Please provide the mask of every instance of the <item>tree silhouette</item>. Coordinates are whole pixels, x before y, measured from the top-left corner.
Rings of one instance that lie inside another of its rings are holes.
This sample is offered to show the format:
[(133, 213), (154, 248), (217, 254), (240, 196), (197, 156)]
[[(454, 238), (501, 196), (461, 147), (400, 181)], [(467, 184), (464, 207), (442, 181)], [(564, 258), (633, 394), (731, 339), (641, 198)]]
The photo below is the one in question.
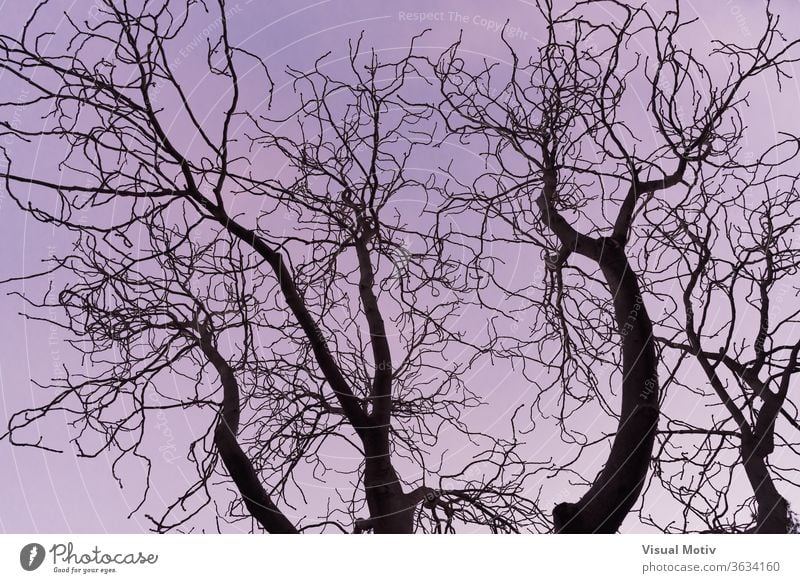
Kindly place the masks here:
[[(790, 331), (797, 321), (797, 309), (787, 300), (798, 292), (790, 284), (798, 266), (797, 252), (791, 242), (797, 229), (797, 176), (782, 172), (797, 155), (796, 139), (786, 138), (750, 164), (732, 161), (699, 177), (681, 206), (654, 208), (644, 217), (647, 224), (655, 233), (661, 253), (679, 256), (677, 283), (680, 291), (672, 290), (675, 302), (659, 324), (665, 335), (660, 343), (697, 363), (723, 411), (712, 418), (713, 429), (705, 429), (685, 420), (670, 421), (678, 434), (694, 433), (705, 437), (691, 458), (675, 456), (668, 432), (659, 447), (659, 474), (670, 492), (688, 508), (705, 508), (707, 504), (692, 503), (679, 475), (694, 475), (689, 466), (697, 463), (716, 470), (701, 478), (705, 497), (711, 497), (708, 511), (702, 513), (707, 531), (789, 533), (793, 527), (787, 501), (777, 488), (778, 483), (793, 484), (792, 472), (768, 462), (775, 450), (796, 451), (797, 407), (790, 397), (791, 380), (796, 371), (800, 345)], [(729, 518), (723, 510), (734, 504), (730, 487), (735, 471), (741, 466), (752, 490), (756, 511)], [(675, 371), (692, 365), (680, 358), (672, 364), (672, 382), (683, 389), (689, 388)], [(669, 467), (682, 468), (679, 472), (669, 471)]]
[[(489, 162), (487, 170), (469, 182), (456, 177), (452, 206), (462, 212), (480, 211), (487, 218), (478, 239), (515, 240), (544, 258), (550, 272), (542, 295), (527, 295), (528, 281), (522, 289), (501, 286), (511, 296), (530, 300), (527, 309), (532, 337), (509, 345), (509, 355), (556, 371), (554, 383), (540, 390), (562, 389), (560, 424), (582, 451), (599, 443), (565, 427), (571, 417), (595, 397), (605, 402), (608, 394), (597, 365), (608, 362), (614, 369), (609, 383), (620, 386), (620, 403), (608, 405), (618, 422), (605, 463), (578, 502), (558, 504), (552, 512), (557, 533), (616, 532), (636, 502), (646, 480), (658, 429), (661, 392), (656, 342), (642, 278), (658, 266), (659, 276), (675, 286), (682, 276), (671, 269), (685, 249), (660, 232), (662, 216), (637, 230), (637, 216), (657, 208), (694, 214), (711, 206), (708, 200), (685, 195), (712, 168), (733, 168), (743, 140), (742, 112), (749, 83), (768, 72), (785, 79), (797, 41), (787, 42), (779, 32), (778, 19), (767, 9), (765, 30), (752, 50), (717, 41), (710, 56), (726, 58), (726, 78), (721, 79), (691, 51), (681, 48), (679, 39), (693, 21), (682, 16), (678, 1), (666, 13), (613, 0), (606, 2), (576, 2), (561, 12), (548, 0), (536, 4), (548, 36), (532, 57), (524, 58), (506, 41), (509, 65), (486, 61), (479, 67), (467, 61), (457, 42), (435, 64), (447, 127), (467, 144), (479, 144)], [(749, 430), (739, 409), (729, 408), (742, 430), (742, 459), (759, 500), (759, 524), (768, 519), (763, 507), (774, 508), (785, 519), (786, 505), (767, 479), (763, 458), (771, 446), (755, 446), (773, 423), (786, 389), (764, 394), (765, 405)], [(688, 319), (684, 349), (698, 356), (713, 385), (719, 384), (711, 372), (725, 355), (723, 350), (711, 364), (706, 360), (692, 320)], [(631, 90), (646, 98), (648, 121), (629, 102)], [(708, 249), (691, 265), (697, 279), (716, 250)], [(795, 351), (783, 359), (786, 384), (794, 371)], [(763, 365), (763, 356), (739, 369), (755, 376)], [(743, 170), (751, 174), (770, 165), (761, 159)], [(608, 359), (616, 335), (620, 359)], [(761, 286), (766, 297), (773, 280), (769, 274)], [(600, 280), (610, 300), (595, 295)], [(762, 352), (763, 336), (753, 342), (757, 354)], [(689, 278), (687, 299), (697, 282)], [(572, 472), (573, 459), (562, 470)], [(641, 261), (631, 261), (644, 248)]]
[[(61, 46), (38, 28), (48, 3), (38, 5), (19, 40), (2, 37), (3, 69), (25, 85), (29, 96), (24, 106), (45, 116), (43, 129), (3, 126), (20, 140), (45, 141), (62, 152), (61, 175), (29, 174), (19, 156), (6, 150), (5, 187), (24, 211), (73, 235), (73, 249), (54, 258), (43, 276), (68, 273), (66, 287), (29, 302), (41, 309), (45, 319), (68, 330), (91, 373), (68, 371), (54, 385), (61, 390), (48, 404), (12, 416), (7, 435), (15, 443), (47, 448), (39, 437), (27, 438), (38, 419), (64, 413), (78, 432), (73, 441), (80, 454), (93, 457), (106, 450), (141, 459), (148, 469), (144, 502), (151, 487), (146, 432), (155, 410), (176, 409), (214, 412), (187, 452), (198, 480), (152, 521), (158, 532), (178, 528), (216, 499), (211, 489), (220, 461), (239, 495), (222, 517), (251, 519), (269, 533), (292, 533), (310, 528), (403, 533), (415, 530), (451, 531), (459, 524), (483, 525), (494, 531), (518, 531), (547, 525), (522, 485), (533, 469), (517, 454), (519, 443), (512, 419), (506, 438), (471, 430), (461, 416), (481, 403), (462, 380), (474, 360), (492, 349), (490, 344), (474, 344), (457, 328), (461, 297), (466, 288), (459, 262), (427, 232), (436, 216), (427, 212), (441, 195), (434, 179), (415, 177), (411, 165), (435, 138), (434, 110), (406, 99), (420, 75), (413, 42), (396, 60), (383, 60), (352, 42), (345, 67), (328, 66), (323, 56), (309, 72), (290, 70), (299, 103), (291, 114), (276, 120), (266, 115), (272, 81), (260, 58), (230, 43), (225, 2), (217, 2), (218, 36), (205, 50), (206, 85), (225, 96), (209, 110), (181, 81), (169, 53), (198, 8), (193, 2), (152, 4), (137, 14), (110, 1), (102, 2), (93, 22), (69, 23), (73, 34)], [(286, 509), (306, 498), (305, 484), (338, 475), (352, 485), (351, 496), (337, 491), (338, 505), (315, 501), (323, 516), (303, 522)], [(438, 442), (443, 431), (469, 441), (474, 448), (464, 465), (446, 469)], [(327, 460), (354, 450), (361, 462), (330, 468)], [(16, 191), (28, 184), (42, 194), (30, 207)], [(248, 99), (243, 90), (254, 86), (254, 70), (267, 93)], [(414, 218), (407, 216), (403, 202), (418, 200)], [(401, 479), (398, 459), (414, 474), (410, 481)], [(239, 72), (240, 60), (248, 61), (248, 80)]]
[[(791, 333), (796, 311), (775, 312), (795, 277), (796, 136), (790, 135), (752, 161), (743, 154), (748, 91), (755, 82), (788, 80), (799, 42), (785, 39), (768, 3), (764, 29), (751, 48), (716, 41), (706, 61), (680, 42), (697, 27), (676, 2), (666, 11), (615, 0), (535, 4), (546, 38), (530, 56), (503, 37), (509, 63), (476, 59), (458, 42), (433, 58), (413, 37), (406, 48), (377, 52), (355, 38), (341, 59), (330, 53), (286, 70), (293, 103), (273, 104), (273, 76), (262, 57), (238, 46), (228, 26), (233, 7), (190, 0), (159, 0), (136, 10), (114, 0), (99, 0), (87, 21), (64, 15), (61, 31), (52, 31), (53, 4), (38, 2), (18, 37), (0, 36), (0, 69), (17, 97), (0, 100), (0, 112), (24, 108), (23, 120), (1, 122), (4, 189), (22, 211), (59, 232), (67, 243), (36, 276), (48, 285), (41, 297), (17, 292), (32, 307), (27, 317), (64, 329), (77, 358), (46, 386), (47, 402), (13, 414), (4, 437), (16, 445), (60, 451), (40, 430), (43, 419), (67, 420), (79, 456), (113, 455), (112, 474), (123, 485), (131, 461), (143, 468), (145, 487), (139, 506), (158, 532), (193, 528), (200, 514), (266, 532), (455, 532), (468, 527), (500, 532), (612, 533), (631, 515), (663, 531), (787, 532), (794, 527), (785, 488), (799, 487), (793, 469), (773, 462), (776, 452), (797, 455), (797, 408), (789, 395), (800, 346)], [(183, 411), (193, 430), (184, 461), (195, 470), (186, 488), (152, 514), (154, 416)], [(486, 431), (477, 414), (485, 404), (474, 373), (493, 366), (518, 372), (535, 396)], [(539, 417), (555, 419), (553, 431), (568, 454), (532, 456), (525, 444)], [(683, 514), (683, 525), (653, 517), (641, 497), (667, 490)], [(579, 499), (541, 511), (544, 482), (579, 488)], [(692, 419), (669, 398), (688, 393), (711, 412), (711, 418)], [(484, 168), (443, 153), (453, 144), (486, 159)], [(734, 482), (741, 469), (753, 493), (736, 507)], [(612, 419), (612, 433), (592, 429), (593, 418)], [(510, 275), (506, 252), (523, 258)], [(586, 469), (598, 455), (604, 460), (596, 475)], [(191, 39), (200, 25), (208, 36), (206, 44)]]

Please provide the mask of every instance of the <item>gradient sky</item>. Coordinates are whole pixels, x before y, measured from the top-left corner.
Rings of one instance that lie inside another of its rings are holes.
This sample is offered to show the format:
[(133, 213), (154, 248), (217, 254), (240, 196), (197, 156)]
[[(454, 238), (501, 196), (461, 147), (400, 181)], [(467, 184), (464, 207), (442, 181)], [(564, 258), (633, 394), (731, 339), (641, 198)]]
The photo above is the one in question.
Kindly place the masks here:
[[(384, 51), (406, 46), (410, 37), (424, 28), (432, 28), (421, 44), (434, 53), (450, 45), (463, 30), (465, 45), (474, 54), (505, 60), (507, 56), (499, 41), (499, 29), (507, 18), (515, 28), (511, 40), (519, 48), (538, 46), (541, 26), (530, 3), (518, 0), (472, 1), (347, 1), (341, 0), (260, 2), (251, 0), (229, 3), (232, 40), (264, 58), (276, 81), (275, 101), (290, 103), (292, 97), (282, 72), (288, 64), (303, 70), (325, 51), (346, 56), (347, 40), (366, 30), (365, 45)], [(5, 441), (0, 442), (0, 465), (4, 470), (3, 488), (0, 494), (0, 532), (142, 532), (150, 525), (139, 513), (128, 520), (128, 510), (137, 503), (140, 492), (134, 477), (124, 490), (109, 474), (109, 457), (79, 461), (71, 451), (58, 455), (27, 448), (13, 448)], [(0, 298), (0, 320), (5, 324), (0, 339), (0, 418), (4, 424), (10, 414), (37, 401), (31, 378), (45, 381), (62, 363), (75, 361), (59, 330), (27, 322), (18, 314), (25, 309), (17, 295)], [(3, 260), (0, 266), (0, 279), (37, 271), (40, 260), (65, 241), (58, 234), (23, 215), (0, 191), (0, 243)], [(696, 12), (701, 21), (696, 28), (696, 49), (705, 52), (711, 39), (720, 38), (745, 44), (754, 41), (763, 20), (761, 2), (721, 0), (714, 2), (682, 2), (686, 14)], [(754, 152), (773, 142), (779, 130), (799, 130), (797, 110), (800, 94), (796, 82), (789, 83), (782, 95), (776, 95), (774, 84), (766, 78), (762, 85), (751, 87), (747, 139)], [(527, 384), (512, 372), (497, 375), (497, 370), (476, 371), (473, 381), (492, 404), (480, 422), (491, 430), (494, 419), (504, 423), (503, 414), (525, 400)], [(179, 416), (170, 416), (159, 429), (162, 466), (159, 471), (179, 486), (187, 481), (180, 464), (169, 461), (171, 448), (192, 433), (189, 421)], [(0, 31), (16, 35), (32, 4), (18, 0), (0, 0)], [(800, 3), (788, 0), (772, 3), (791, 29), (800, 19)], [(188, 65), (179, 71), (203, 98), (214, 99), (203, 90), (203, 79)], [(79, 21), (92, 12), (92, 1), (60, 3)], [(44, 428), (53, 443), (67, 434), (65, 427), (50, 420)], [(163, 490), (156, 489), (154, 499), (169, 501), (172, 488), (163, 481)], [(413, 21), (408, 13), (428, 13), (435, 19), (425, 22)], [(188, 55), (197, 41), (189, 36), (186, 44)], [(550, 444), (540, 443), (537, 449), (547, 452)], [(564, 486), (550, 484), (556, 495)], [(54, 30), (58, 31), (58, 17), (53, 17)], [(48, 164), (46, 155), (36, 164)], [(37, 282), (28, 291), (42, 289)], [(24, 111), (20, 111), (20, 121), (26, 122)], [(567, 497), (575, 499), (575, 489)]]

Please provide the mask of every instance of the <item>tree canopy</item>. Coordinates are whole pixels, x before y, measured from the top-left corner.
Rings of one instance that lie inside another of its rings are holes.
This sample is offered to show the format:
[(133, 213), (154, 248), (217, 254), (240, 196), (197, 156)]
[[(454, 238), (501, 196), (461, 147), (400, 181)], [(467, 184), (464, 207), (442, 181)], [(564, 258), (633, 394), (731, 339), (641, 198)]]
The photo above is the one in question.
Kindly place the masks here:
[[(143, 483), (139, 507), (157, 532), (237, 524), (246, 530), (398, 533), (459, 531), (614, 533), (630, 520), (664, 532), (788, 532), (796, 528), (789, 502), (798, 497), (799, 421), (792, 387), (798, 367), (796, 218), (799, 138), (789, 127), (758, 153), (749, 152), (748, 127), (764, 115), (749, 105), (753, 84), (791, 82), (800, 50), (768, 3), (759, 34), (747, 46), (716, 39), (704, 51), (690, 40), (700, 24), (676, 2), (655, 6), (612, 0), (536, 3), (529, 16), (542, 30), (541, 43), (521, 49), (503, 29), (504, 60), (477, 57), (460, 38), (431, 49), (422, 30), (401, 49), (377, 50), (367, 34), (275, 72), (265, 57), (238, 43), (227, 3), (162, 0), (134, 9), (117, 0), (99, 0), (89, 21), (66, 14), (59, 30), (52, 32), (53, 2), (37, 4), (19, 35), (0, 35), (1, 117), (22, 108), (23, 119), (0, 121), (3, 187), (20, 211), (60, 232), (65, 243), (33, 277), (48, 284), (41, 295), (23, 293), (27, 318), (63, 329), (75, 357), (41, 387), (47, 399), (11, 415), (4, 436), (10, 443), (92, 457), (111, 452), (115, 479)], [(158, 417), (177, 412), (192, 420), (181, 463), (193, 476), (169, 502), (159, 493), (166, 478), (152, 436)], [(40, 429), (52, 418), (71, 425), (71, 444), (54, 442)], [(186, 43), (204, 22), (208, 42), (192, 53)], [(292, 99), (273, 100), (278, 79), (291, 88)], [(667, 496), (671, 510), (659, 514), (649, 502)]]

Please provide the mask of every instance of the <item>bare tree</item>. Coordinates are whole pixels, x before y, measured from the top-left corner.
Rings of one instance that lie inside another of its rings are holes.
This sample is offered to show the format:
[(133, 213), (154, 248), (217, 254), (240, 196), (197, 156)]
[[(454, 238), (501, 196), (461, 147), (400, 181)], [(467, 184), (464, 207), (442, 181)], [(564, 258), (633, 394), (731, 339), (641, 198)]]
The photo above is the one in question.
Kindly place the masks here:
[[(752, 163), (731, 162), (702, 176), (680, 204), (650, 208), (644, 217), (659, 255), (676, 257), (678, 273), (670, 278), (670, 295), (676, 299), (659, 324), (661, 344), (691, 358), (673, 358), (670, 377), (674, 390), (690, 390), (717, 403), (710, 419), (701, 419), (705, 426), (690, 418), (670, 420), (671, 431), (665, 431), (656, 456), (659, 478), (686, 509), (703, 517), (706, 529), (713, 531), (772, 533), (790, 533), (794, 523), (785, 497), (779, 492), (779, 486), (798, 486), (796, 471), (782, 463), (770, 464), (772, 453), (798, 454), (798, 410), (790, 395), (791, 378), (798, 372), (797, 362), (800, 345), (794, 331), (799, 313), (791, 300), (798, 294), (792, 283), (799, 266), (794, 240), (798, 226), (796, 156), (798, 152), (795, 137), (787, 137)], [(732, 518), (726, 515), (730, 507), (736, 508), (736, 470), (742, 469), (754, 496), (740, 502)], [(689, 457), (677, 455), (680, 436), (693, 435), (703, 440)], [(679, 374), (693, 365), (701, 368), (712, 394), (706, 395), (696, 375)], [(682, 483), (687, 479), (693, 479), (707, 498), (700, 504)], [(696, 464), (713, 470), (699, 476), (692, 466)]]
[[(3, 125), (3, 131), (18, 141), (5, 153), (4, 186), (22, 210), (72, 236), (72, 250), (52, 258), (41, 276), (57, 281), (67, 275), (63, 288), (27, 301), (41, 309), (34, 315), (68, 330), (88, 372), (69, 370), (52, 387), (60, 390), (48, 403), (13, 415), (6, 436), (16, 444), (52, 449), (35, 430), (36, 421), (53, 414), (66, 415), (78, 431), (73, 441), (81, 456), (116, 451), (118, 464), (131, 455), (148, 467), (143, 505), (152, 486), (147, 436), (155, 410), (188, 409), (202, 428), (186, 454), (196, 468), (197, 480), (152, 522), (158, 532), (184, 527), (193, 516), (224, 499), (216, 482), (227, 476), (238, 494), (221, 518), (246, 521), (271, 533), (292, 533), (309, 529), (383, 533), (419, 530), (449, 532), (466, 523), (504, 532), (548, 528), (523, 483), (537, 467), (518, 455), (521, 444), (512, 418), (505, 437), (473, 430), (462, 417), (481, 401), (464, 383), (472, 363), (491, 349), (491, 342), (467, 337), (459, 327), (460, 298), (467, 288), (461, 264), (429, 231), (440, 192), (433, 178), (414, 176), (413, 163), (436, 143), (431, 108), (404, 98), (421, 81), (413, 41), (407, 51), (381, 61), (356, 41), (341, 64), (322, 57), (308, 70), (289, 70), (300, 105), (283, 117), (268, 112), (272, 80), (261, 59), (231, 42), (225, 1), (217, 1), (209, 44), (193, 65), (205, 65), (204, 93), (224, 96), (210, 106), (192, 92), (176, 63), (174, 50), (209, 9), (195, 1), (149, 3), (138, 13), (112, 0), (100, 2), (90, 22), (65, 16), (69, 34), (52, 36), (47, 26), (48, 2), (38, 4), (19, 38), (0, 37), (1, 69), (25, 89), (23, 102), (6, 101), (0, 107), (24, 107), (44, 124)], [(472, 443), (472, 457), (462, 463), (450, 459), (439, 438), (446, 431)], [(62, 155), (48, 164), (26, 165), (26, 142)], [(307, 482), (339, 484), (327, 498), (308, 499)], [(329, 459), (354, 451), (359, 462), (331, 468)], [(21, 192), (27, 187), (36, 195), (29, 204)], [(413, 216), (402, 206), (409, 200), (416, 206)], [(256, 64), (240, 74), (241, 60)]]
[[(658, 231), (652, 223), (637, 229), (637, 217), (655, 205), (673, 207), (685, 197), (686, 188), (698, 182), (704, 168), (730, 164), (741, 144), (747, 85), (767, 71), (785, 79), (797, 41), (787, 42), (779, 32), (778, 20), (767, 6), (765, 30), (752, 49), (717, 42), (710, 57), (727, 59), (727, 77), (720, 78), (692, 52), (679, 44), (694, 22), (682, 16), (680, 1), (664, 12), (619, 1), (575, 2), (565, 8), (545, 0), (536, 4), (547, 38), (532, 56), (522, 56), (507, 42), (508, 63), (486, 61), (479, 68), (466, 61), (458, 42), (442, 55), (436, 66), (442, 100), (440, 108), (450, 131), (468, 145), (480, 145), (487, 160), (486, 170), (470, 182), (456, 176), (451, 208), (466, 212), (477, 209), (487, 217), (477, 238), (519, 242), (544, 258), (550, 272), (539, 291), (530, 282), (501, 284), (508, 296), (519, 301), (533, 337), (506, 344), (509, 355), (555, 371), (553, 383), (544, 385), (536, 374), (529, 378), (544, 392), (561, 387), (559, 420), (567, 439), (574, 442), (579, 452), (560, 469), (574, 476), (576, 461), (584, 452), (611, 442), (604, 465), (593, 480), (577, 476), (588, 488), (578, 502), (558, 504), (552, 513), (556, 532), (615, 532), (633, 507), (645, 483), (658, 429), (661, 394), (657, 349), (642, 274), (648, 274)], [(609, 436), (586, 436), (566, 426), (591, 401), (597, 401), (617, 418), (617, 429)], [(763, 479), (763, 454), (753, 454), (756, 442), (749, 441), (745, 465), (763, 492), (767, 506), (780, 503)], [(770, 426), (783, 398), (779, 388), (760, 422)], [(610, 406), (606, 383), (621, 386), (619, 402)], [(631, 105), (631, 91), (645, 96), (646, 112)], [(619, 344), (619, 358), (609, 357), (613, 343)], [(611, 374), (599, 373), (599, 364), (611, 364)], [(702, 359), (699, 340), (688, 345)], [(674, 245), (661, 256), (681, 255)], [(702, 260), (692, 266), (701, 273), (705, 268)], [(665, 267), (661, 277), (677, 279)], [(794, 355), (783, 357), (793, 369)], [(608, 295), (598, 296), (597, 281)]]
[[(530, 56), (507, 43), (508, 64), (468, 58), (459, 40), (433, 63), (414, 46), (378, 54), (356, 39), (341, 59), (329, 54), (286, 71), (293, 104), (273, 104), (273, 73), (228, 30), (236, 7), (191, 0), (150, 2), (135, 11), (123, 2), (100, 0), (87, 20), (67, 13), (60, 31), (52, 32), (53, 3), (38, 2), (19, 37), (0, 36), (0, 71), (8, 82), (0, 99), (0, 114), (22, 107), (26, 115), (15, 123), (1, 121), (4, 187), (21, 210), (60, 233), (66, 243), (37, 276), (48, 287), (41, 296), (25, 295), (30, 317), (64, 329), (78, 358), (46, 386), (47, 401), (13, 415), (4, 436), (16, 445), (62, 450), (38, 430), (40, 420), (67, 417), (73, 429), (72, 445), (81, 456), (115, 455), (111, 471), (121, 485), (130, 479), (129, 462), (144, 469), (144, 490), (139, 507), (159, 532), (196, 528), (205, 516), (268, 532), (454, 532), (469, 526), (499, 532), (615, 533), (630, 514), (664, 531), (788, 532), (793, 525), (784, 488), (797, 486), (796, 470), (776, 462), (777, 454), (796, 455), (797, 408), (789, 395), (800, 345), (785, 334), (798, 317), (792, 309), (775, 314), (798, 268), (792, 244), (796, 187), (794, 136), (752, 162), (742, 158), (748, 86), (763, 76), (785, 81), (796, 50), (767, 5), (764, 31), (751, 48), (717, 42), (709, 56), (727, 63), (723, 76), (680, 42), (695, 29), (677, 1), (665, 12), (616, 0), (536, 3), (546, 41)], [(152, 490), (160, 487), (152, 444), (154, 416), (183, 411), (194, 430), (184, 460), (195, 472), (186, 488), (154, 512)], [(490, 361), (518, 371), (537, 390), (533, 402), (511, 412), (503, 430), (484, 431), (473, 414), (484, 402), (470, 375)], [(566, 457), (532, 460), (525, 443), (538, 417), (553, 416)], [(670, 492), (685, 521), (665, 523), (636, 500), (660, 488)], [(551, 519), (539, 509), (544, 479), (583, 489), (579, 500), (555, 505)], [(683, 418), (666, 400), (687, 391), (713, 412), (710, 419)], [(459, 159), (435, 171), (448, 139), (486, 157), (485, 169)], [(736, 504), (732, 486), (741, 468), (754, 495)], [(525, 267), (508, 274), (508, 250), (522, 255)], [(646, 110), (632, 106), (633, 94), (645, 96)], [(469, 322), (465, 315), (478, 314), (487, 327)], [(709, 316), (728, 312), (723, 326)], [(191, 37), (201, 25), (209, 39)]]

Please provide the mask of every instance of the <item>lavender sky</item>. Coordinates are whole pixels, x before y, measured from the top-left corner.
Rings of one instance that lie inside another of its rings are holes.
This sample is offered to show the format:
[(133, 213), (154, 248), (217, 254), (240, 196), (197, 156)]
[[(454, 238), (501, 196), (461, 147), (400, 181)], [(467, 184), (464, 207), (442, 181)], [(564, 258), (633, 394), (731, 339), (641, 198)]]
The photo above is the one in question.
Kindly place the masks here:
[[(505, 61), (508, 55), (500, 42), (500, 29), (507, 18), (510, 22), (509, 39), (521, 52), (535, 49), (541, 38), (541, 26), (530, 3), (518, 0), (473, 1), (275, 1), (240, 0), (229, 4), (229, 25), (233, 41), (264, 58), (276, 82), (274, 101), (278, 108), (294, 100), (283, 71), (289, 65), (299, 69), (308, 68), (321, 53), (346, 56), (347, 40), (365, 31), (364, 45), (388, 52), (407, 46), (410, 37), (426, 28), (433, 29), (420, 41), (423, 49), (435, 54), (448, 46), (463, 32), (465, 45), (473, 56)], [(0, 464), (4, 475), (0, 504), (0, 532), (145, 532), (151, 524), (139, 513), (126, 517), (141, 496), (141, 482), (137, 481), (135, 468), (129, 468), (131, 479), (122, 489), (109, 473), (110, 458), (78, 459), (69, 448), (62, 454), (45, 453), (31, 448), (15, 448), (5, 441), (0, 442)], [(0, 341), (0, 419), (4, 425), (11, 413), (40, 401), (31, 378), (44, 382), (64, 364), (75, 364), (75, 356), (64, 342), (61, 330), (26, 321), (19, 313), (26, 309), (18, 295), (0, 295), (0, 320), (4, 325)], [(40, 261), (65, 241), (61, 235), (19, 211), (4, 193), (0, 191), (0, 243), (2, 250), (1, 279), (39, 270)], [(721, 0), (716, 2), (682, 1), (685, 14), (695, 13), (701, 19), (691, 40), (700, 52), (707, 51), (710, 39), (722, 39), (743, 44), (753, 42), (763, 22), (761, 1)], [(766, 78), (752, 90), (746, 119), (748, 146), (758, 152), (773, 142), (779, 130), (800, 131), (800, 118), (797, 114), (800, 90), (793, 79), (779, 96), (771, 79)], [(181, 446), (194, 432), (190, 419), (177, 414), (161, 419), (154, 431), (160, 477), (149, 507), (157, 509), (160, 498), (165, 502), (189, 479), (179, 458), (183, 457)], [(475, 421), (488, 431), (501, 431), (509, 412), (530, 397), (528, 384), (514, 371), (487, 366), (475, 371), (470, 381), (491, 404)], [(185, 64), (178, 68), (200, 100), (214, 100), (216, 96), (203, 88), (207, 80), (191, 54), (205, 43), (202, 27), (174, 56)], [(0, 30), (6, 34), (17, 34), (31, 7), (29, 2), (0, 0)], [(93, 1), (55, 2), (78, 21), (92, 16)], [(555, 436), (532, 445), (531, 455), (569, 455)], [(53, 417), (39, 429), (53, 442), (67, 443), (68, 429)], [(800, 20), (800, 3), (786, 0), (772, 3), (787, 24)], [(547, 485), (555, 502), (560, 495), (575, 498), (575, 491), (557, 483)], [(0, 292), (41, 290), (42, 282), (8, 285)], [(698, 404), (688, 399), (666, 404), (691, 413)], [(32, 123), (20, 109), (9, 122), (15, 124)], [(52, 12), (53, 30), (58, 32), (61, 22), (58, 9)], [(31, 163), (46, 166), (50, 160), (44, 151)], [(213, 34), (219, 22), (209, 15), (207, 31)], [(511, 266), (524, 269), (518, 257), (511, 257)], [(626, 530), (639, 530), (637, 524), (626, 524)], [(212, 528), (211, 523), (196, 526)]]

